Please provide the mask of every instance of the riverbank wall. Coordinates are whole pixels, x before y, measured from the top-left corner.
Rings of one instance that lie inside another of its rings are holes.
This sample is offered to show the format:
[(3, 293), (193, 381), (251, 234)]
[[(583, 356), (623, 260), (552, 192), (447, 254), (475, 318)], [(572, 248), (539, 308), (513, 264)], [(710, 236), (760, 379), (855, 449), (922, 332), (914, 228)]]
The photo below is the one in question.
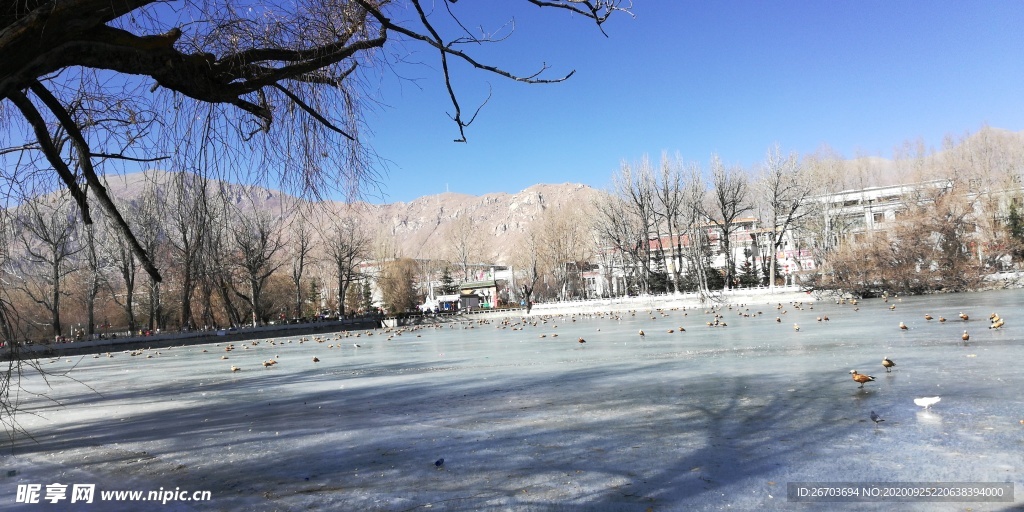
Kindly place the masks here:
[(171, 332), (147, 336), (98, 339), (66, 343), (20, 345), (14, 352), (5, 347), (0, 355), (0, 360), (23, 359), (32, 359), (40, 357), (56, 357), (92, 354), (128, 350), (151, 349), (226, 342), (228, 343), (287, 336), (306, 336), (350, 330), (374, 329), (380, 327), (380, 319), (366, 318), (291, 324), (283, 324), (244, 328), (232, 330)]

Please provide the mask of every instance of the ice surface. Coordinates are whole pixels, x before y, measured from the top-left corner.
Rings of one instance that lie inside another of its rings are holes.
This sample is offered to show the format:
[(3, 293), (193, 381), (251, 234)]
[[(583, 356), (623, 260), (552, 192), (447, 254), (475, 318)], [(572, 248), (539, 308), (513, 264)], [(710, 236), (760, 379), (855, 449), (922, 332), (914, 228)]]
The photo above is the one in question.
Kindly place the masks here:
[[(727, 327), (707, 327), (716, 318), (705, 308), (642, 310), (601, 315), (513, 318), (387, 332), (383, 330), (327, 336), (242, 342), (226, 353), (225, 343), (151, 350), (134, 357), (126, 353), (45, 360), (43, 368), (72, 378), (27, 377), (21, 384), (42, 397), (22, 393), (20, 422), (36, 439), (19, 438), (0, 460), (0, 510), (22, 510), (14, 501), (18, 483), (93, 483), (105, 490), (211, 490), (212, 501), (159, 505), (160, 510), (671, 510), (838, 509), (895, 510), (893, 503), (801, 504), (786, 502), (787, 482), (1014, 482), (1016, 503), (899, 503), (898, 510), (1004, 510), (1024, 503), (1024, 373), (1020, 369), (1024, 348), (1023, 291), (861, 300), (859, 305), (760, 303), (717, 310)], [(140, 510), (140, 503), (64, 504), (37, 504), (40, 510)], [(877, 378), (860, 389), (848, 373), (853, 368)], [(941, 395), (942, 401), (924, 411), (913, 399)], [(986, 318), (996, 311), (1007, 323), (992, 331)], [(880, 364), (884, 356), (897, 363), (890, 374)], [(869, 419), (872, 409), (886, 420), (877, 426)], [(271, 358), (280, 363), (266, 369), (260, 364)]]

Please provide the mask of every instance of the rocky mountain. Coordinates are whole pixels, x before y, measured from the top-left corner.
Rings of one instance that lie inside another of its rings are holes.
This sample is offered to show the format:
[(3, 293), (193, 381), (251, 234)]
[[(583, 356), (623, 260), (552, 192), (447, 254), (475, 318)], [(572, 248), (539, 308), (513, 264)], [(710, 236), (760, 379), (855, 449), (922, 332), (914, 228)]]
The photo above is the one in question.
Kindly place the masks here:
[(480, 252), (496, 263), (507, 264), (517, 245), (532, 225), (539, 221), (543, 212), (549, 210), (556, 213), (594, 203), (601, 192), (585, 185), (567, 183), (563, 184), (537, 184), (515, 194), (495, 193), (479, 196), (451, 193), (445, 193), (422, 197), (407, 203), (400, 202), (382, 205), (362, 205), (360, 209), (367, 222), (379, 234), (392, 237), (405, 255), (438, 258), (446, 258), (446, 243), (455, 235), (454, 231), (470, 225), (475, 234), (475, 241), (481, 245)]
[[(450, 192), (422, 197), (412, 201), (383, 204), (326, 202), (319, 204), (327, 215), (349, 214), (357, 216), (366, 232), (379, 243), (390, 244), (395, 254), (408, 257), (450, 259), (450, 241), (456, 230), (470, 228), (482, 262), (508, 265), (516, 247), (532, 225), (540, 220), (544, 211), (558, 212), (592, 205), (602, 192), (582, 184), (565, 183), (561, 184), (537, 184), (517, 193), (497, 193), (475, 196)], [(107, 177), (108, 187), (112, 195), (125, 199), (131, 199), (141, 194), (147, 183), (164, 183), (171, 174), (161, 171)], [(284, 212), (287, 217), (298, 215), (297, 199), (277, 191), (251, 187), (256, 199), (255, 207)], [(225, 191), (230, 202), (241, 204), (246, 202), (238, 186), (221, 186), (218, 181), (211, 186)]]

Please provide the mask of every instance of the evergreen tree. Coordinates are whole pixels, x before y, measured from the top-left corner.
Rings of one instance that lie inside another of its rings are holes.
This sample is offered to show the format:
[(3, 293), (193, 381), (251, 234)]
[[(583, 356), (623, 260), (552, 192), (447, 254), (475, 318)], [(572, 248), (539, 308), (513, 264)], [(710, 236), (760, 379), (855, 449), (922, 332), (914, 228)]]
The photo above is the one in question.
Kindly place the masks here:
[(321, 293), (318, 279), (314, 278), (310, 280), (310, 284), (308, 288), (309, 292), (309, 302), (312, 306), (312, 312), (307, 307), (305, 312), (314, 315), (319, 313), (321, 306)]
[(1010, 248), (1015, 260), (1019, 260), (1024, 254), (1024, 220), (1014, 198), (1009, 205), (1007, 228), (1010, 239)]
[(663, 253), (660, 251), (655, 256), (655, 262), (654, 266), (651, 270), (649, 281), (649, 291), (656, 294), (667, 293), (671, 287)]
[(362, 309), (364, 313), (371, 311), (373, 307), (372, 298), (372, 292), (370, 283), (364, 279), (362, 289)]
[(751, 260), (748, 259), (743, 262), (740, 269), (740, 274), (739, 278), (741, 286), (749, 287), (761, 285), (761, 277), (753, 265)]
[(707, 274), (707, 284), (709, 289), (714, 290), (723, 288), (725, 284), (725, 276), (722, 270), (712, 268), (708, 265)]
[(446, 266), (444, 269), (443, 274), (441, 280), (441, 290), (442, 294), (446, 295), (450, 295), (458, 293), (459, 288), (455, 284), (453, 279), (450, 273), (450, 269)]

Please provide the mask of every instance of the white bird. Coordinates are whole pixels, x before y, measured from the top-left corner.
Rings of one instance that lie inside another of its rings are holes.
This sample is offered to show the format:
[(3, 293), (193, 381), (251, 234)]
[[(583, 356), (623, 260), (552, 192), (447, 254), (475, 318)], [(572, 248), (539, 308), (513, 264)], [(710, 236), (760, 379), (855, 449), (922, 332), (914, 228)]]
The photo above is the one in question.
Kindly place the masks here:
[(923, 407), (926, 409), (932, 405), (939, 402), (941, 398), (937, 396), (933, 397), (914, 398), (914, 403), (919, 406)]

